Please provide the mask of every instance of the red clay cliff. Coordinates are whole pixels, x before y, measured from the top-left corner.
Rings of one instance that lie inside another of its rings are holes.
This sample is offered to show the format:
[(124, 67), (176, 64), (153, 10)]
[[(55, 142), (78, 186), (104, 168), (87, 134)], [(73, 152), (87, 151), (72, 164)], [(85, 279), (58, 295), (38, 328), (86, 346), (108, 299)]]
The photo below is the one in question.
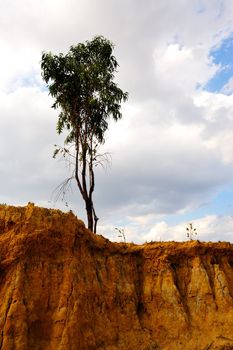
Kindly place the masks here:
[(0, 205), (0, 350), (165, 350), (194, 350), (233, 349), (233, 245), (226, 243), (205, 243), (194, 241), (184, 243), (166, 242), (141, 245), (112, 243), (101, 236), (95, 235), (88, 231), (82, 222), (71, 213), (37, 207), (30, 203), (25, 207), (17, 207)]

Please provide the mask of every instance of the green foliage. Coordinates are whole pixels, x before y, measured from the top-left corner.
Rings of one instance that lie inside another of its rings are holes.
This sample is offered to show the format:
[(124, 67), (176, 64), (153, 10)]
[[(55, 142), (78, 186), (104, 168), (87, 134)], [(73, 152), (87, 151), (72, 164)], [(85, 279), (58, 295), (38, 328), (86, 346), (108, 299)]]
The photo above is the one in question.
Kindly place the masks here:
[[(65, 140), (65, 145), (73, 144), (75, 147), (75, 176), (80, 191), (86, 205), (87, 214), (92, 210), (95, 217), (92, 196), (95, 185), (93, 168), (97, 162), (98, 156), (97, 152), (99, 147), (105, 140), (104, 136), (108, 126), (108, 119), (111, 117), (116, 121), (122, 117), (121, 110), (121, 102), (127, 100), (128, 93), (122, 91), (114, 81), (114, 75), (118, 66), (117, 60), (113, 54), (113, 44), (102, 36), (97, 36), (91, 41), (87, 41), (71, 47), (67, 54), (61, 54), (55, 55), (50, 52), (49, 53), (43, 52), (41, 64), (42, 76), (47, 84), (50, 94), (55, 100), (52, 107), (60, 111), (58, 118), (56, 130), (60, 135), (64, 130), (68, 130), (68, 135)], [(55, 157), (59, 154), (67, 154), (67, 148), (61, 149), (56, 147), (53, 157)], [(92, 226), (90, 222), (89, 228), (92, 230)]]
[(121, 102), (127, 99), (128, 94), (122, 91), (113, 80), (118, 65), (116, 59), (112, 54), (113, 44), (109, 41), (101, 36), (97, 36), (91, 41), (72, 46), (66, 55), (61, 54), (57, 55), (43, 52), (41, 65), (43, 78), (48, 85), (51, 96), (55, 98), (53, 108), (61, 108), (57, 124), (57, 132), (60, 134), (65, 128), (70, 131), (66, 141), (68, 143), (75, 141), (77, 128), (82, 136), (86, 135), (96, 138), (97, 142), (104, 143), (104, 134), (108, 127), (107, 119), (111, 116), (117, 121), (122, 116), (120, 110)]

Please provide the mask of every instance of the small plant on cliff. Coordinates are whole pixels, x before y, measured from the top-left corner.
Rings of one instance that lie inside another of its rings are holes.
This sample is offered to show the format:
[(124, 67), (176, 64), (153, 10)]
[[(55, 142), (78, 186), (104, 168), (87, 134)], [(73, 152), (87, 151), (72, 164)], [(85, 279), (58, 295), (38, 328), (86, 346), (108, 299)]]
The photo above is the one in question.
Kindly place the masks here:
[(126, 243), (126, 240), (125, 229), (120, 229), (116, 227), (115, 226), (115, 230), (118, 231), (119, 235), (118, 233), (118, 237), (123, 239), (124, 243)]
[(52, 106), (54, 109), (60, 108), (57, 125), (57, 131), (60, 135), (65, 129), (69, 132), (65, 140), (65, 147), (59, 147), (55, 149), (54, 157), (59, 153), (66, 157), (72, 157), (73, 172), (72, 176), (64, 183), (68, 183), (74, 178), (84, 201), (87, 215), (88, 227), (91, 231), (96, 232), (98, 218), (95, 212), (93, 200), (93, 194), (95, 186), (95, 182), (94, 167), (101, 163), (99, 151), (99, 146), (105, 142), (105, 133), (108, 128), (108, 119), (111, 117), (116, 121), (122, 117), (121, 111), (121, 102), (127, 99), (128, 93), (122, 91), (114, 81), (114, 75), (118, 66), (117, 60), (113, 55), (113, 44), (108, 40), (101, 36), (97, 36), (91, 41), (87, 41), (71, 47), (68, 53), (65, 55), (61, 53), (57, 55), (50, 53), (43, 53), (41, 62), (42, 76), (47, 84), (50, 94), (56, 100)]
[(195, 229), (192, 223), (189, 223), (186, 228), (187, 238), (188, 236), (189, 240), (193, 240), (193, 237), (198, 234), (197, 233), (196, 227)]

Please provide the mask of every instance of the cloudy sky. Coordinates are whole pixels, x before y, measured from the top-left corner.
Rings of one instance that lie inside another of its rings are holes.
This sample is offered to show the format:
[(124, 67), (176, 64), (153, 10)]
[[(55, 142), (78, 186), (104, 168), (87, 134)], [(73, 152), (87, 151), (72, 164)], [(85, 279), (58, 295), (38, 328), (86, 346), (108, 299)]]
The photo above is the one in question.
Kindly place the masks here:
[(0, 201), (7, 204), (24, 205), (30, 201), (42, 206), (72, 210), (85, 221), (85, 212), (74, 182), (65, 199), (57, 198), (56, 187), (71, 174), (65, 161), (52, 159), (54, 144), (63, 144), (63, 138), (56, 135), (56, 124), (57, 112), (51, 109), (52, 100), (41, 78), (40, 63), (42, 51), (67, 52), (70, 46), (101, 34), (116, 44), (114, 53), (120, 65), (116, 79), (122, 89), (129, 92), (129, 101), (122, 106), (123, 118), (119, 123), (110, 123), (103, 151), (111, 152), (112, 166), (105, 169), (98, 169), (95, 199), (97, 213), (100, 219), (98, 232), (114, 240), (120, 239), (113, 227), (125, 229), (127, 241), (141, 242), (155, 240), (187, 240), (185, 228), (190, 221), (196, 226), (199, 240), (222, 240), (233, 241), (233, 0), (228, 0), (64, 0), (0, 0), (0, 171)]

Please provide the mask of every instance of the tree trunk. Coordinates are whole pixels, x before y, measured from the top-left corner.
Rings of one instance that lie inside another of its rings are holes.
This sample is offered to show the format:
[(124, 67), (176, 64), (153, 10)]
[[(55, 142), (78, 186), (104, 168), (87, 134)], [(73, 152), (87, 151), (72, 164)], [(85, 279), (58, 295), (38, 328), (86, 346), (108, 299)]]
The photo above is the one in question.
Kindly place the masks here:
[(99, 219), (96, 214), (95, 211), (94, 206), (92, 206), (93, 211), (94, 223), (94, 232), (96, 235), (97, 227), (97, 223)]
[(93, 217), (92, 202), (89, 200), (87, 200), (86, 203), (86, 211), (87, 215), (88, 229), (93, 232)]

